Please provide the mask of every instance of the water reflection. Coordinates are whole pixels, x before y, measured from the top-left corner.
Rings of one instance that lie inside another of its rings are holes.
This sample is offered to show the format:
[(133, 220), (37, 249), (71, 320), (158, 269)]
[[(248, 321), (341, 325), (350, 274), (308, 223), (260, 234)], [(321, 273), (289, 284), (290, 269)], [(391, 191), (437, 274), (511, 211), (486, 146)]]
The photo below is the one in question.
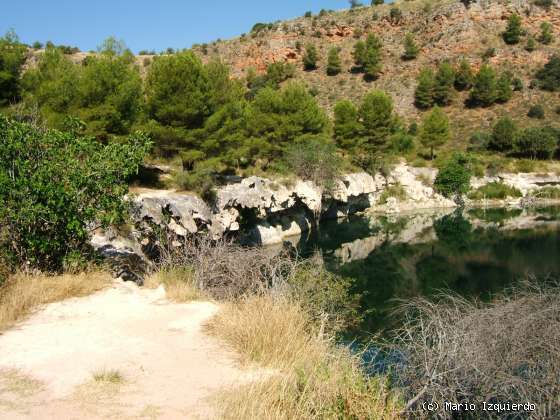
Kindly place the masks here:
[(361, 294), (364, 322), (353, 335), (378, 332), (392, 328), (399, 322), (397, 318), (390, 315), (396, 304), (395, 300), (423, 295), (432, 296), (442, 289), (449, 289), (466, 296), (486, 299), (530, 273), (537, 275), (560, 274), (560, 208), (549, 207), (540, 209), (474, 209), (462, 211), (427, 212), (405, 216), (355, 216), (322, 224), (319, 230), (299, 239), (298, 247), (305, 256), (318, 249), (323, 253), (328, 269), (353, 279), (353, 291)]

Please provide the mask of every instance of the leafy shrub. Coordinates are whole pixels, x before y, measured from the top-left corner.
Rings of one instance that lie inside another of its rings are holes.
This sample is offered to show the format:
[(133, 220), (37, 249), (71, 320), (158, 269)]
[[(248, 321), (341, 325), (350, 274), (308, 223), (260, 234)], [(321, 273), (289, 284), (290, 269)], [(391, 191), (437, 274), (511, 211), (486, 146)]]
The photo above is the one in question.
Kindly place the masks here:
[(482, 151), (487, 150), (489, 145), (493, 138), (492, 134), (484, 131), (476, 131), (471, 135), (468, 148), (468, 151)]
[(115, 143), (105, 146), (91, 138), (79, 137), (75, 134), (55, 131), (41, 131), (25, 123), (18, 123), (0, 117), (0, 203), (0, 225), (7, 228), (0, 246), (11, 258), (14, 264), (26, 264), (46, 270), (60, 270), (67, 256), (74, 252), (86, 252), (92, 226), (118, 224), (124, 220), (127, 206), (122, 197), (127, 191), (127, 178), (135, 173), (150, 145), (145, 136), (138, 134), (119, 144)]
[(454, 153), (452, 157), (443, 164), (436, 177), (434, 184), (435, 190), (447, 197), (451, 197), (455, 195), (460, 195), (464, 194), (469, 190), (472, 173), (469, 156), (459, 153)]
[(508, 185), (501, 182), (492, 182), (487, 184), (468, 194), (469, 198), (474, 200), (489, 199), (504, 199), (510, 197), (521, 197), (522, 193), (516, 188)]
[(13, 102), (19, 98), (20, 94), (20, 76), (25, 58), (26, 47), (20, 43), (19, 39), (13, 31), (8, 31), (4, 37), (0, 38), (0, 106)]
[(531, 196), (538, 198), (549, 199), (560, 199), (560, 187), (548, 186), (531, 191)]
[(544, 44), (547, 45), (552, 43), (554, 39), (553, 33), (553, 29), (552, 25), (548, 22), (544, 22), (540, 24), (541, 33), (539, 36), (539, 41)]

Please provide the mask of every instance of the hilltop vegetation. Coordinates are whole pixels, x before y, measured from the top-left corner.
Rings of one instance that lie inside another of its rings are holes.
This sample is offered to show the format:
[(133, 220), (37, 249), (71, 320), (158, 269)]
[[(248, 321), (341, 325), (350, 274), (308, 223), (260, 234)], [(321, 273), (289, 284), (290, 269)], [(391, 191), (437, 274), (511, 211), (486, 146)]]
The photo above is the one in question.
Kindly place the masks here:
[[(141, 130), (153, 139), (152, 159), (174, 162), (176, 187), (208, 193), (220, 175), (266, 172), (293, 172), (327, 186), (339, 170), (361, 169), (371, 172), (382, 169), (401, 156), (418, 165), (441, 164), (454, 151), (469, 151), (479, 174), (490, 159), (505, 162), (504, 158), (552, 159), (558, 151), (560, 101), (556, 93), (560, 88), (560, 58), (557, 47), (558, 9), (526, 3), (515, 6), (493, 1), (482, 7), (476, 3), (411, 1), (389, 5), (361, 6), (356, 2), (349, 11), (325, 11), (282, 23), (256, 24), (247, 36), (181, 51), (166, 50), (163, 55), (135, 57), (122, 42), (109, 38), (95, 54), (85, 55), (81, 62), (72, 59), (67, 48), (49, 44), (40, 53), (28, 51), (11, 32), (0, 43), (2, 79), (9, 88), (2, 90), (6, 112), (15, 118), (38, 121), (50, 128), (67, 129), (69, 120), (83, 133), (104, 142), (120, 142), (132, 131)], [(306, 170), (323, 166), (326, 161), (330, 167), (328, 171)], [(23, 68), (27, 57), (36, 63)], [(288, 158), (303, 154), (307, 159)]]

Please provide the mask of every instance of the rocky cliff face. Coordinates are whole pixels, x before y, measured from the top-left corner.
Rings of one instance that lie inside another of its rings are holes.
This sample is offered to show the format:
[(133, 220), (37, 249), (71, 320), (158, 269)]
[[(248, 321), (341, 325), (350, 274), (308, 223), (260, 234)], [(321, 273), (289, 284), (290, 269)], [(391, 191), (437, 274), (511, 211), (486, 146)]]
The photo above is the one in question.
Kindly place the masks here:
[[(366, 173), (355, 173), (342, 176), (331, 192), (325, 192), (311, 182), (298, 180), (290, 186), (266, 178), (254, 177), (247, 178), (238, 183), (223, 187), (217, 191), (215, 203), (211, 206), (195, 195), (170, 191), (156, 190), (144, 192), (132, 197), (134, 228), (126, 235), (112, 231), (97, 232), (92, 241), (93, 246), (112, 259), (130, 260), (132, 255), (149, 265), (149, 255), (160, 231), (168, 232), (178, 238), (205, 231), (215, 238), (232, 235), (256, 244), (269, 245), (281, 243), (288, 238), (309, 230), (321, 220), (344, 217), (360, 211), (376, 214), (396, 214), (427, 209), (453, 209), (457, 204), (434, 191), (432, 184), (437, 174), (435, 169), (411, 167), (401, 162), (386, 178), (379, 174), (372, 176)], [(472, 187), (477, 188), (490, 182), (503, 182), (520, 190), (525, 197), (535, 190), (550, 185), (560, 185), (560, 176), (555, 174), (501, 174), (491, 177), (473, 178)], [(504, 200), (504, 205), (521, 205), (520, 199)], [(389, 194), (396, 186), (401, 192), (397, 198)], [(357, 254), (359, 250), (353, 249), (352, 254)], [(172, 246), (181, 245), (178, 240)], [(354, 248), (364, 246), (357, 243)]]

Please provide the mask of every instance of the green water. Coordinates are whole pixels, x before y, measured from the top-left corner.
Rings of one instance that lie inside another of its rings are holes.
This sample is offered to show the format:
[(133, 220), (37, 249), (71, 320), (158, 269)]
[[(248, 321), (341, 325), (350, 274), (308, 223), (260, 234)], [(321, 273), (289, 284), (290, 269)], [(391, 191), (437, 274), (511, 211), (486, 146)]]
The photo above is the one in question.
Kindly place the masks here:
[(321, 251), (329, 270), (353, 279), (353, 292), (361, 294), (361, 309), (364, 319), (357, 331), (351, 331), (351, 336), (364, 338), (373, 333), (384, 333), (399, 325), (399, 317), (393, 313), (399, 302), (417, 296), (435, 296), (440, 290), (451, 290), (464, 296), (486, 300), (528, 276), (560, 275), (560, 208), (550, 207), (530, 210), (485, 209), (423, 213), (405, 216), (353, 216), (346, 219), (323, 223), (318, 231), (300, 237), (298, 247), (304, 255), (317, 250)]

